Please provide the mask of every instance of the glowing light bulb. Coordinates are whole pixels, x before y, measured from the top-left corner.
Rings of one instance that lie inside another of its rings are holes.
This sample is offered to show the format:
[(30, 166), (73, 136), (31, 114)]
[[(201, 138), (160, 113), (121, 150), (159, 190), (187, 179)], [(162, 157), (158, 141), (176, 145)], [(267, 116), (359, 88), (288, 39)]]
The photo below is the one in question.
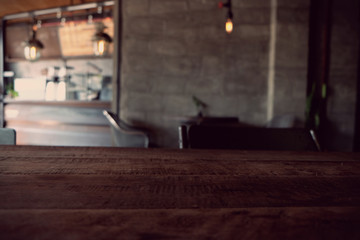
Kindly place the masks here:
[(107, 28), (106, 27), (103, 22), (100, 22), (95, 25), (96, 32), (93, 36), (92, 38), (93, 44), (93, 50), (95, 55), (100, 56), (106, 55), (108, 54), (109, 46), (109, 42), (110, 44), (112, 42), (112, 38), (106, 33), (103, 31)]
[(35, 46), (33, 46), (29, 45), (31, 46), (26, 46), (24, 49), (24, 54), (26, 59), (32, 61), (38, 60), (40, 56), (40, 52), (38, 48)]
[(104, 40), (99, 40), (95, 42), (94, 47), (94, 51), (95, 55), (100, 56), (105, 55), (107, 52), (108, 46), (108, 42), (107, 42)]
[(36, 57), (37, 50), (33, 45), (30, 49), (30, 57), (31, 59), (35, 59)]
[(225, 29), (228, 34), (232, 33), (233, 29), (233, 23), (231, 19), (229, 18), (228, 18), (225, 25)]
[(98, 43), (98, 50), (101, 56), (104, 52), (105, 50), (105, 41), (104, 40), (100, 40)]
[(27, 60), (31, 61), (35, 61), (39, 59), (40, 57), (40, 52), (44, 47), (44, 46), (40, 41), (36, 39), (36, 31), (38, 27), (37, 25), (34, 25), (32, 31), (32, 35), (30, 39), (26, 41), (23, 42), (24, 48), (24, 55)]

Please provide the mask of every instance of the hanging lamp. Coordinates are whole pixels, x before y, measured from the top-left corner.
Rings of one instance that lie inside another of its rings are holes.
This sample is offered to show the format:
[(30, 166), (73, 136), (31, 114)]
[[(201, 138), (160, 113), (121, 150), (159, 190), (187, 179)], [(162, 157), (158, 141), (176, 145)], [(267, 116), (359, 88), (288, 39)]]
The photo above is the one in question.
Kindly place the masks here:
[(225, 7), (228, 8), (227, 17), (226, 15), (225, 29), (226, 33), (231, 34), (233, 30), (233, 18), (232, 7), (231, 0), (229, 0), (225, 3), (221, 2), (218, 3), (218, 7), (221, 8)]
[(24, 42), (24, 55), (27, 60), (31, 61), (35, 61), (39, 59), (41, 55), (41, 51), (44, 47), (44, 46), (41, 41), (40, 41), (36, 38), (37, 26), (35, 25), (33, 25), (30, 39)]
[(93, 44), (93, 50), (95, 55), (100, 56), (107, 55), (109, 49), (109, 45), (112, 41), (112, 38), (106, 33), (103, 31), (107, 28), (106, 27), (103, 23), (104, 22), (97, 22), (96, 25), (96, 32), (92, 38)]

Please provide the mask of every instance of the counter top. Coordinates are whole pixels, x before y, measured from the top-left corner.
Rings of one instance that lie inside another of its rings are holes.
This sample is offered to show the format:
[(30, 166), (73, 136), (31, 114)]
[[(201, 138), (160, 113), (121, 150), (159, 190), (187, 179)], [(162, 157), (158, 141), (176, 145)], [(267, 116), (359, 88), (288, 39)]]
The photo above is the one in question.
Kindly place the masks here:
[(0, 146), (0, 239), (7, 239), (360, 239), (360, 155), (356, 153), (283, 152), (271, 151), (144, 149), (89, 147), (56, 147)]
[(9, 105), (9, 104), (14, 105), (29, 105), (46, 106), (75, 107), (91, 108), (95, 108), (110, 109), (111, 107), (111, 102), (107, 101), (74, 101), (70, 100), (66, 101), (34, 101), (14, 100), (6, 100), (5, 99), (4, 104)]

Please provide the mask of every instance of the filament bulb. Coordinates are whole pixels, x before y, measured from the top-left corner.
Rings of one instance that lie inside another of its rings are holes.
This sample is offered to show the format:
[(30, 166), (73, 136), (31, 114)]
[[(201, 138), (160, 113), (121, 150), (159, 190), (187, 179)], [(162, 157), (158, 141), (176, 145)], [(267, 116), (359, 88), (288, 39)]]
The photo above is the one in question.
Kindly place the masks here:
[(225, 25), (225, 29), (228, 34), (232, 33), (233, 29), (233, 23), (231, 19), (229, 18), (228, 18)]

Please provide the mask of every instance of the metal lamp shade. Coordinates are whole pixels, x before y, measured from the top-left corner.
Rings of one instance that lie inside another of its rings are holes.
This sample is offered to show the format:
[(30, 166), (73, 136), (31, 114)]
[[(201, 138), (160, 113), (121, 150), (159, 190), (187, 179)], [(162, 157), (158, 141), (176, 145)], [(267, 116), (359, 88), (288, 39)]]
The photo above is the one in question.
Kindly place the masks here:
[(111, 37), (107, 34), (103, 32), (99, 32), (95, 34), (92, 40), (93, 40), (93, 50), (95, 55), (99, 56), (108, 55), (109, 45), (112, 41)]
[(24, 42), (24, 55), (27, 60), (31, 61), (35, 61), (39, 59), (41, 55), (41, 50), (42, 48), (43, 50), (44, 46), (40, 41), (36, 39), (36, 33), (34, 30), (32, 38), (29, 40)]

